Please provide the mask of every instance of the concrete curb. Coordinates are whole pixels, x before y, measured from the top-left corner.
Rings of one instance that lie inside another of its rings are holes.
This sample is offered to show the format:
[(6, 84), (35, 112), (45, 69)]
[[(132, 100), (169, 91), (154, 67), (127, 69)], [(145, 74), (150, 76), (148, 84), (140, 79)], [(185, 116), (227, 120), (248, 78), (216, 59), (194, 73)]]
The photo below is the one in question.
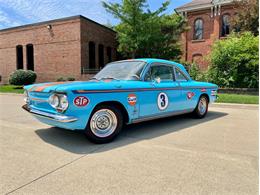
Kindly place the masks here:
[(18, 96), (23, 96), (23, 94), (15, 93), (0, 93), (0, 95), (5, 95)]
[(218, 108), (233, 108), (248, 109), (253, 109), (253, 110), (257, 109), (257, 110), (259, 109), (259, 105), (257, 104), (244, 104), (228, 103), (214, 103), (210, 105), (209, 106), (209, 107)]
[(254, 107), (258, 107), (260, 105), (258, 104), (245, 104), (231, 103), (214, 103), (211, 105), (221, 105), (225, 106), (223, 105), (232, 106), (240, 106), (245, 105)]

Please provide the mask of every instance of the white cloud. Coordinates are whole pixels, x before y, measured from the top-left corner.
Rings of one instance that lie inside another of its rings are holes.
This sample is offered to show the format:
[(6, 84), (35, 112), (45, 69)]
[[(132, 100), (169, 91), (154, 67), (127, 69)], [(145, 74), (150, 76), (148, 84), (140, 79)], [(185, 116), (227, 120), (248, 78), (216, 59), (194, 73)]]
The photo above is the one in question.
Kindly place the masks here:
[(101, 4), (101, 0), (0, 0), (0, 28), (5, 28), (19, 25), (60, 18), (69, 16), (78, 15), (83, 15), (100, 23), (107, 23), (109, 18), (111, 18), (104, 9)]

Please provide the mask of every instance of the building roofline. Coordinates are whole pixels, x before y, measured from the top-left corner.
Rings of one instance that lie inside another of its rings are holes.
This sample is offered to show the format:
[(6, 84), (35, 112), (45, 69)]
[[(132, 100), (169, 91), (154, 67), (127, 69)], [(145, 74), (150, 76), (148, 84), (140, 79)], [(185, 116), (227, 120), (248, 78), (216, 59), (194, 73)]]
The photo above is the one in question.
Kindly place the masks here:
[(214, 6), (213, 4), (209, 3), (205, 4), (199, 4), (190, 6), (184, 7), (175, 8), (175, 11), (178, 12), (192, 11), (195, 10), (206, 9), (211, 7)]
[(234, 3), (234, 1), (233, 0), (219, 1), (214, 2), (214, 0), (213, 0), (209, 3), (202, 3), (191, 5), (186, 5), (178, 7), (174, 9), (176, 13), (192, 11), (194, 11), (206, 9), (216, 6), (221, 5), (228, 5)]
[(56, 22), (67, 21), (77, 19), (83, 19), (87, 21), (91, 22), (99, 26), (109, 30), (115, 33), (117, 33), (114, 30), (104, 25), (99, 23), (84, 16), (80, 15), (76, 15), (76, 16), (65, 17), (63, 18), (55, 19), (46, 21), (38, 22), (30, 24), (27, 24), (19, 26), (13, 27), (2, 29), (0, 29), (0, 32), (3, 32), (11, 30), (20, 29), (24, 28), (37, 26), (47, 24)]

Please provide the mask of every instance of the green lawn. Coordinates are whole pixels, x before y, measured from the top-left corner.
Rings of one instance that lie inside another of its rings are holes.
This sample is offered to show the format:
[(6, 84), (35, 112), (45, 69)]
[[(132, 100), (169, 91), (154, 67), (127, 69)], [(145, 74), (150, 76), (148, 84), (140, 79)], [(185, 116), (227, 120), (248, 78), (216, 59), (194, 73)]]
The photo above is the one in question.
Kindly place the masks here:
[(220, 103), (230, 103), (247, 104), (259, 104), (259, 96), (248, 95), (232, 94), (218, 94), (219, 98), (218, 96), (217, 102)]
[(23, 86), (6, 85), (0, 85), (0, 92), (5, 93), (22, 93), (24, 92), (23, 87)]

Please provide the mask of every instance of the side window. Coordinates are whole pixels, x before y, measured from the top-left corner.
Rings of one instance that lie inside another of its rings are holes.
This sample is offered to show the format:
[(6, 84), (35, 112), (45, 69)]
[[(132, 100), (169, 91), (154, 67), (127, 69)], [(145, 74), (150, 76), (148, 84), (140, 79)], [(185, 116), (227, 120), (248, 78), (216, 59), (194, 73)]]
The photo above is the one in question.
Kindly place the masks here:
[(187, 79), (181, 71), (177, 68), (175, 68), (175, 80), (178, 81), (187, 81)]
[(146, 73), (145, 78), (146, 81), (150, 81), (154, 80), (159, 77), (161, 81), (173, 81), (173, 68), (171, 66), (161, 65), (153, 65), (155, 66), (151, 66), (149, 71)]

